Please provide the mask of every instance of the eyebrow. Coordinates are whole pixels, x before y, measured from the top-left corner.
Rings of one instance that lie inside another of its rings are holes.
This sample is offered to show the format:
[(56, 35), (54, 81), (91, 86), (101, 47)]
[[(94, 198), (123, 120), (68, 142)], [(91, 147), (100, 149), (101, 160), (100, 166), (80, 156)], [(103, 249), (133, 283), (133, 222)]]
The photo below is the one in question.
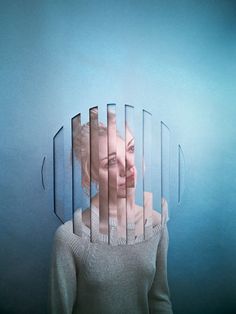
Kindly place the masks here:
[(128, 142), (127, 146), (131, 145), (130, 144), (134, 139), (134, 137)]
[(116, 153), (114, 152), (112, 153), (110, 153), (109, 156), (102, 159), (101, 160), (101, 161), (107, 159), (109, 158), (107, 157), (110, 157), (114, 155), (116, 155)]

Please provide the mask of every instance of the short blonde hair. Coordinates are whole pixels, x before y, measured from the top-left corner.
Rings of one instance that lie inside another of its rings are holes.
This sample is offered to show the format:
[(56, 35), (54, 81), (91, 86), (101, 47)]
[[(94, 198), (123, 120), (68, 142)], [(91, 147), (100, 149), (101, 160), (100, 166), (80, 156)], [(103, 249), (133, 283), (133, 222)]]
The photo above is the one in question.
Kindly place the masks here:
[[(82, 182), (82, 186), (87, 194), (89, 194), (90, 178), (90, 148), (89, 150), (90, 144), (90, 127), (96, 131), (98, 131), (99, 136), (107, 136), (107, 127), (103, 123), (99, 122), (97, 124), (98, 118), (98, 110), (95, 108), (90, 111), (91, 123), (91, 127), (89, 122), (82, 125), (79, 122), (79, 120), (73, 124), (73, 149), (75, 156), (80, 162), (81, 166)], [(116, 117), (115, 113), (108, 111), (108, 117), (109, 121), (114, 122)]]

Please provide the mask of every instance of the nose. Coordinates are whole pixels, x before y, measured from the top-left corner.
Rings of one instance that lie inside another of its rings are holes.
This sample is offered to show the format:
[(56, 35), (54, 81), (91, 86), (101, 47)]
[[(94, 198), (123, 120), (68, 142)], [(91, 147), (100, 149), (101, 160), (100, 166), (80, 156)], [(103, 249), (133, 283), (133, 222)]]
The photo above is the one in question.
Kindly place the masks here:
[(126, 170), (125, 169), (126, 167), (124, 158), (120, 158), (118, 165), (119, 176), (121, 177), (125, 177)]
[(127, 158), (126, 161), (126, 165), (125, 162), (124, 158), (122, 158), (119, 160), (118, 167), (119, 175), (122, 177), (128, 176), (126, 177), (133, 175), (135, 173), (134, 164), (133, 158)]
[(129, 153), (126, 157), (126, 162), (127, 172), (127, 176), (128, 176), (134, 173), (134, 157), (133, 155), (129, 155)]

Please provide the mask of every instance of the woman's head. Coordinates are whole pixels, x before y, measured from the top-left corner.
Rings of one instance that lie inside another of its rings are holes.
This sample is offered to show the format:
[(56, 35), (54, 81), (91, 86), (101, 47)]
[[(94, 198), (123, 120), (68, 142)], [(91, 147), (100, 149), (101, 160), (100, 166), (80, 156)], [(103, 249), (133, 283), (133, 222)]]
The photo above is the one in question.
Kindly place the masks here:
[[(126, 140), (123, 139), (116, 129), (116, 117), (114, 113), (108, 111), (108, 118), (109, 124), (108, 128), (103, 124), (97, 122), (97, 110), (90, 110), (90, 122), (82, 125), (78, 124), (73, 133), (74, 151), (76, 158), (81, 162), (82, 176), (82, 184), (86, 191), (89, 191), (90, 181), (90, 160), (91, 162), (91, 176), (94, 183), (99, 184), (100, 192), (107, 194), (108, 186), (110, 191), (112, 190), (117, 191), (117, 197), (126, 197), (126, 195), (134, 191), (136, 180), (136, 170), (134, 162), (134, 138), (128, 126), (126, 124)], [(90, 129), (92, 137), (90, 137)]]

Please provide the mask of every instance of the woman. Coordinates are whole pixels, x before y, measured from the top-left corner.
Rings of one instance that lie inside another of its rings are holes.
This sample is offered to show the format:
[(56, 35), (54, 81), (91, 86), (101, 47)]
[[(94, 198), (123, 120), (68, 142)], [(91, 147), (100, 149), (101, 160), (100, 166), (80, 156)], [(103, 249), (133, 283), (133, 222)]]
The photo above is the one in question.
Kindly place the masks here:
[[(146, 212), (145, 217), (145, 228), (143, 224), (143, 208), (134, 203), (134, 195), (137, 177), (137, 173), (134, 162), (134, 139), (128, 127), (125, 132), (127, 136), (125, 142), (116, 131), (115, 123), (110, 123), (108, 129), (101, 124), (93, 123), (98, 115), (95, 110), (91, 125), (83, 125), (76, 134), (77, 144), (78, 149), (76, 155), (81, 162), (82, 174), (82, 184), (85, 190), (89, 190), (91, 180), (99, 185), (99, 192), (91, 199), (91, 208), (82, 212), (82, 236), (80, 237), (73, 233), (73, 224), (71, 220), (59, 227), (55, 234), (52, 257), (50, 288), (50, 311), (54, 314), (74, 313), (89, 314), (97, 313), (106, 314), (143, 314), (150, 313), (171, 314), (172, 310), (167, 279), (167, 264), (168, 232), (166, 224), (168, 216), (166, 200), (162, 202), (163, 207), (162, 216), (152, 209), (151, 193), (145, 193), (144, 197)], [(109, 222), (113, 224), (117, 233), (110, 233), (110, 239), (117, 245), (109, 245), (107, 241), (109, 237), (108, 218), (108, 207), (109, 209)], [(90, 241), (89, 233), (93, 226), (97, 226), (94, 243)], [(89, 158), (89, 143), (88, 138), (89, 130), (95, 134), (91, 137), (91, 158)], [(143, 241), (143, 231), (144, 227), (148, 235)], [(114, 116), (110, 115), (110, 122), (114, 121)], [(74, 221), (81, 216), (75, 215)], [(96, 147), (100, 149), (96, 154)]]

